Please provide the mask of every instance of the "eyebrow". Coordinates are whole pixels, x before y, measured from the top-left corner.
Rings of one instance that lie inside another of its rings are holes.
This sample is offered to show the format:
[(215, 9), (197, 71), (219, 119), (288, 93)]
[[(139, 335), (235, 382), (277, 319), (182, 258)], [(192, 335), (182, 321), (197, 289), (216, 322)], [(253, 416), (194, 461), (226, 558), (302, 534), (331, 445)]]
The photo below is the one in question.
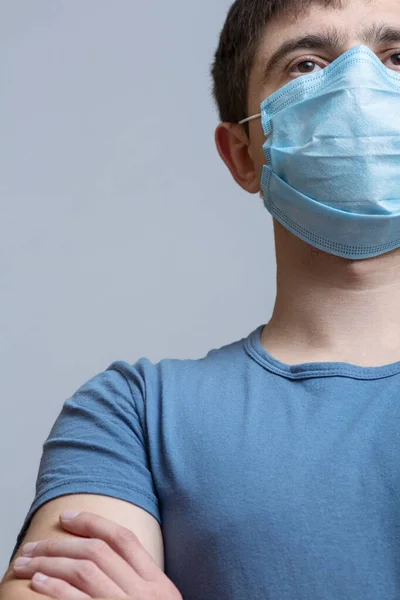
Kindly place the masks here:
[[(263, 69), (261, 83), (265, 84), (272, 73), (285, 58), (290, 54), (299, 50), (319, 50), (336, 51), (344, 46), (347, 41), (347, 37), (337, 29), (331, 28), (330, 30), (316, 34), (309, 34), (292, 39), (285, 42), (274, 52)], [(370, 27), (363, 30), (360, 35), (360, 40), (366, 44), (377, 45), (387, 43), (400, 43), (400, 28), (389, 26), (382, 24), (375, 24)]]

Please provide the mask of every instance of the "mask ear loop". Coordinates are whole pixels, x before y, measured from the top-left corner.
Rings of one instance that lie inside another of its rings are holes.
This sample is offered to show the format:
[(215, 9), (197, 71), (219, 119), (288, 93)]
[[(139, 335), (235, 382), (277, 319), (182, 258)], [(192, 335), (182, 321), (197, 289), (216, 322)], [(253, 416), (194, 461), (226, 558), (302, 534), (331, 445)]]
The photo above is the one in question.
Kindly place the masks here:
[(238, 124), (244, 124), (252, 120), (254, 120), (260, 117), (261, 117), (261, 113), (247, 118), (240, 121), (239, 122)]
[[(240, 124), (241, 125), (256, 119), (260, 118), (262, 115), (260, 112), (259, 114), (249, 117), (238, 122), (238, 124)], [(266, 139), (268, 138), (270, 134), (269, 133), (266, 137)]]
[[(244, 119), (238, 122), (239, 125), (243, 125), (246, 124), (251, 121), (259, 118), (262, 116), (261, 113), (260, 113)], [(249, 134), (249, 130), (247, 127), (247, 134)]]

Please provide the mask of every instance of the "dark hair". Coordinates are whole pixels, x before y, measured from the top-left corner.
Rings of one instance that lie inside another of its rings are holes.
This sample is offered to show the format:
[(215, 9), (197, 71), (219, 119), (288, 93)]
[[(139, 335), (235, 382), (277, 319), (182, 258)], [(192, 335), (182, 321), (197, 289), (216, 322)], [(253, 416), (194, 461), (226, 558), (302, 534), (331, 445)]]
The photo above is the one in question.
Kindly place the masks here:
[(259, 47), (263, 39), (268, 22), (281, 14), (288, 16), (297, 15), (307, 10), (313, 3), (325, 6), (341, 6), (341, 0), (236, 0), (230, 9), (222, 32), (212, 68), (213, 88), (213, 94), (218, 108), (221, 121), (226, 122), (237, 122), (247, 117), (248, 103), (248, 86), (250, 76)]

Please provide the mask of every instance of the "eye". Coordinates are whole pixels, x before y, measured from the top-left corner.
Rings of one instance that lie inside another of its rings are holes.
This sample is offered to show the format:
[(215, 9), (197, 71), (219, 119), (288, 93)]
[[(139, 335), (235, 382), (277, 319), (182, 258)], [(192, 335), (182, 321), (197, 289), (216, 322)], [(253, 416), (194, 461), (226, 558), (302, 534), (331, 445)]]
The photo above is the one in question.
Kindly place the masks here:
[(398, 70), (400, 71), (400, 51), (396, 51), (398, 52), (393, 53), (383, 61), (384, 65), (391, 69)]
[(292, 64), (289, 68), (290, 75), (297, 77), (304, 75), (311, 74), (315, 73), (322, 69), (327, 64), (319, 64), (315, 59), (311, 58), (302, 58), (302, 60), (298, 60), (296, 63)]

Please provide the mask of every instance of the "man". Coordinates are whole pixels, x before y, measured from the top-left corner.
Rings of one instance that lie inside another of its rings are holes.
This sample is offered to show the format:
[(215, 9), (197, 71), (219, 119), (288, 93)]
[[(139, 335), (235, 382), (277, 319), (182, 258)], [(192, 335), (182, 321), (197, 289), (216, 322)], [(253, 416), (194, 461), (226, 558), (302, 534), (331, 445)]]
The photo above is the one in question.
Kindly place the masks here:
[[(400, 445), (400, 340), (399, 121), (396, 109), (400, 104), (400, 8), (397, 0), (304, 2), (300, 0), (237, 0), (228, 15), (213, 69), (216, 97), (223, 123), (216, 129), (217, 148), (236, 181), (249, 193), (260, 193), (274, 218), (278, 279), (276, 306), (271, 320), (242, 340), (212, 351), (202, 360), (165, 360), (155, 366), (143, 358), (133, 366), (119, 361), (85, 384), (65, 405), (44, 447), (36, 497), (17, 542), (39, 542), (25, 551), (25, 564), (12, 566), (1, 588), (0, 600), (27, 600), (44, 597), (74, 600), (97, 597), (134, 599), (237, 600), (388, 599), (400, 598), (400, 473), (398, 456)], [(64, 509), (82, 512), (59, 517)]]

